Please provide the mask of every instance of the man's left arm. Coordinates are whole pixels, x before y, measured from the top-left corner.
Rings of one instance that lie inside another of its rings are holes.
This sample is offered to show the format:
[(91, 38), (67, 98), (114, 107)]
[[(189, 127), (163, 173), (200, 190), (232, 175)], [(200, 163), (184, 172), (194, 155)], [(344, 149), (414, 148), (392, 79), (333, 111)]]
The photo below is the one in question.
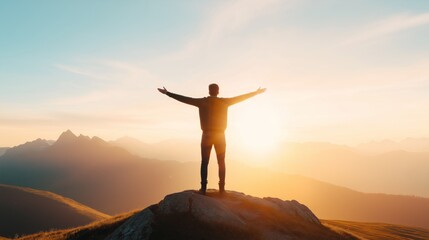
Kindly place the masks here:
[(231, 98), (228, 99), (229, 106), (230, 105), (232, 105), (248, 99), (252, 97), (262, 93), (266, 91), (266, 88), (258, 88), (256, 91), (248, 93)]

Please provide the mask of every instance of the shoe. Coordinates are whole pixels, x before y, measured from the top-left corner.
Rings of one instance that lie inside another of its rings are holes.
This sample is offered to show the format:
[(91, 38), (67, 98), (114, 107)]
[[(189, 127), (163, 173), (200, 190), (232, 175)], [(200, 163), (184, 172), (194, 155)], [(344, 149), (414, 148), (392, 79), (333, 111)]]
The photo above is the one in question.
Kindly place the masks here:
[(197, 192), (203, 195), (206, 195), (207, 184), (201, 184), (201, 187), (199, 191)]
[(206, 195), (206, 189), (202, 188), (198, 190), (198, 193), (204, 195)]
[(219, 184), (219, 193), (221, 194), (225, 193), (225, 187), (224, 186), (226, 185), (222, 184)]

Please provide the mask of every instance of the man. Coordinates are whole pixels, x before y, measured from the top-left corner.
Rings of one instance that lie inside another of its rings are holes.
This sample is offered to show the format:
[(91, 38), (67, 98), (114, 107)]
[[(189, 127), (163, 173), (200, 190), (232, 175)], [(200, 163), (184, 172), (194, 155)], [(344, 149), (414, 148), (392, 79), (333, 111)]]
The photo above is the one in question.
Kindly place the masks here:
[(169, 92), (166, 88), (158, 88), (159, 92), (164, 94), (181, 102), (195, 106), (199, 108), (200, 125), (203, 132), (201, 142), (201, 158), (202, 158), (200, 171), (201, 177), (201, 186), (200, 193), (205, 194), (207, 187), (207, 171), (211, 149), (214, 145), (217, 157), (219, 169), (219, 189), (220, 193), (224, 193), (225, 189), (225, 174), (226, 170), (225, 165), (225, 154), (226, 148), (225, 135), (224, 133), (227, 127), (227, 117), (228, 107), (234, 104), (242, 101), (261, 93), (265, 92), (266, 88), (262, 89), (260, 88), (253, 92), (230, 98), (218, 98), (219, 90), (219, 86), (216, 84), (209, 84), (209, 97), (199, 98), (192, 98)]

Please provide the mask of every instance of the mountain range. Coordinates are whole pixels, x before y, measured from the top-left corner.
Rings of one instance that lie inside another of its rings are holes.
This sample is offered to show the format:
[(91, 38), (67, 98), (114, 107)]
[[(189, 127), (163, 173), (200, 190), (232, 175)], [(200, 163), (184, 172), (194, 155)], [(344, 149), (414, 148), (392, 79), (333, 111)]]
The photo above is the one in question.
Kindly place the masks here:
[[(199, 162), (187, 162), (165, 161), (146, 159), (130, 153), (122, 148), (113, 145), (97, 137), (77, 136), (70, 131), (65, 131), (53, 145), (41, 139), (8, 149), (0, 158), (0, 183), (23, 186), (46, 190), (62, 195), (109, 214), (115, 214), (146, 207), (169, 193), (199, 187)], [(294, 175), (259, 167), (253, 167), (238, 161), (227, 161), (227, 188), (236, 190), (257, 196), (270, 196), (285, 199), (296, 199), (311, 208), (317, 216), (326, 219), (351, 220), (369, 222), (381, 222), (429, 228), (429, 199), (420, 197), (363, 193), (299, 175)], [(210, 167), (209, 186), (216, 186), (217, 165), (212, 163)]]
[[(155, 143), (146, 143), (134, 138), (130, 137), (123, 137), (114, 141), (110, 141), (111, 144), (125, 149), (131, 153), (135, 154), (144, 158), (152, 159), (167, 160), (172, 160), (182, 162), (197, 161), (200, 157), (199, 151), (192, 151), (199, 146), (199, 142), (189, 139), (172, 139), (159, 142)], [(171, 149), (167, 152), (166, 149)]]
[[(277, 149), (264, 155), (256, 155), (239, 148), (228, 150), (228, 159), (247, 162), (251, 164), (261, 165), (276, 171), (307, 176), (320, 180), (333, 183), (363, 192), (396, 194), (429, 197), (429, 176), (424, 169), (429, 169), (429, 138), (408, 138), (401, 141), (386, 140), (377, 142), (370, 142), (354, 147), (323, 142), (309, 142), (301, 143), (285, 142)], [(168, 140), (156, 143), (146, 143), (130, 137), (123, 137), (109, 143), (127, 150), (131, 153), (147, 159), (170, 160), (182, 162), (199, 161), (198, 141), (187, 139)], [(0, 157), (5, 151), (9, 148), (0, 148)], [(56, 141), (46, 141), (49, 145)]]
[(82, 135), (76, 136), (70, 131), (63, 132), (56, 142), (51, 145), (45, 140), (39, 139), (8, 149), (0, 158), (0, 183), (22, 186), (50, 191), (75, 200), (106, 213), (114, 214), (144, 207), (168, 193), (183, 189), (190, 188), (194, 177), (190, 173), (194, 170), (187, 164), (181, 164), (177, 162), (172, 162), (144, 159), (132, 154), (121, 148), (112, 145), (97, 137), (90, 138)]
[[(228, 159), (247, 162), (253, 164), (265, 166), (275, 171), (280, 171), (290, 174), (309, 176), (316, 179), (348, 187), (362, 192), (383, 193), (429, 197), (429, 175), (425, 169), (429, 169), (429, 149), (426, 144), (429, 139), (414, 139), (410, 138), (399, 142), (387, 141), (393, 145), (389, 148), (381, 146), (383, 142), (372, 142), (355, 147), (321, 142), (309, 142), (301, 143), (285, 142), (277, 149), (262, 156), (238, 149), (228, 150)], [(198, 141), (184, 140), (171, 140), (153, 144), (145, 143), (131, 137), (125, 137), (109, 143), (123, 148), (134, 154), (147, 158), (166, 160), (191, 161), (199, 161)], [(371, 148), (375, 150), (370, 153), (364, 149)], [(408, 146), (401, 149), (401, 145)], [(416, 150), (415, 152), (405, 150)]]
[(364, 153), (354, 148), (334, 144), (322, 143), (288, 143), (283, 146), (281, 150), (272, 157), (272, 163), (273, 169), (281, 169), (289, 173), (298, 174), (311, 177), (320, 180), (345, 186), (359, 191), (377, 193), (383, 193), (409, 195), (429, 197), (429, 175), (425, 169), (429, 169), (429, 151), (423, 152), (392, 151), (373, 155)]
[(363, 143), (357, 146), (358, 149), (364, 152), (371, 153), (382, 153), (394, 151), (422, 152), (429, 152), (429, 138), (407, 138), (402, 140), (398, 141), (389, 140), (375, 141)]

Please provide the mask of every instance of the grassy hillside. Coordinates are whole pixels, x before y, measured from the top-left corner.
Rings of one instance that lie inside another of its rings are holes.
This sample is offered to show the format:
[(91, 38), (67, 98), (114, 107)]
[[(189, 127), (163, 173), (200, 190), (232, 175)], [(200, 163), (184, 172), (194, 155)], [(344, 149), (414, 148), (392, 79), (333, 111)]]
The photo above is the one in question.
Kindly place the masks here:
[(127, 213), (118, 215), (113, 217), (88, 224), (84, 226), (73, 228), (61, 230), (47, 231), (29, 235), (18, 238), (21, 240), (39, 240), (44, 239), (48, 240), (79, 239), (77, 238), (86, 239), (91, 239), (95, 240), (99, 239), (103, 239), (113, 232), (117, 228), (121, 225), (127, 220), (139, 211), (133, 211)]
[(425, 240), (429, 239), (429, 230), (425, 229), (406, 226), (388, 224), (380, 223), (369, 223), (355, 222), (345, 221), (327, 220), (323, 220), (322, 223), (326, 226), (331, 228), (331, 229), (343, 231), (347, 232), (361, 239), (380, 240), (402, 240), (406, 239), (421, 240)]
[(12, 186), (0, 184), (0, 235), (7, 237), (12, 237), (16, 234), (25, 234), (37, 232), (43, 230), (67, 228), (83, 225), (97, 220), (109, 218), (110, 216), (97, 211), (72, 200), (50, 192), (21, 187)]

